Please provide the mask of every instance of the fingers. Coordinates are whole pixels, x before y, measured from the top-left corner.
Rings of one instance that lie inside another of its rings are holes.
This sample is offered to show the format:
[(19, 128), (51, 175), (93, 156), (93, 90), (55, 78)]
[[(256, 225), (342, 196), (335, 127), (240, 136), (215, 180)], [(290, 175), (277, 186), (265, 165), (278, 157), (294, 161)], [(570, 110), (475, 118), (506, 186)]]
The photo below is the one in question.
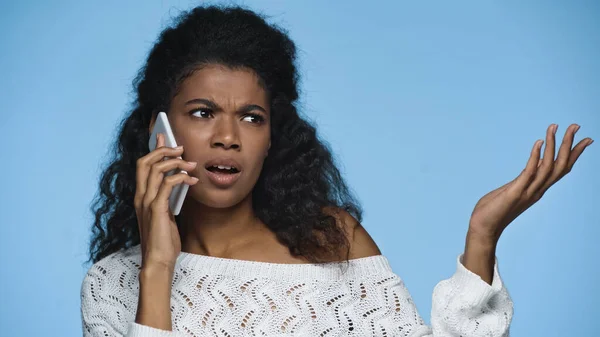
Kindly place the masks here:
[(575, 163), (586, 148), (594, 142), (591, 138), (587, 138), (582, 140), (573, 148), (573, 149), (570, 154), (567, 165), (566, 172), (567, 173), (571, 171)]
[(196, 167), (197, 163), (193, 162), (188, 162), (180, 158), (176, 158), (154, 163), (151, 168), (149, 173), (145, 196), (144, 195), (142, 206), (144, 209), (148, 207), (156, 197), (160, 187), (163, 182), (163, 179), (168, 172), (172, 170), (179, 169), (185, 171), (191, 171)]
[(546, 146), (541, 164), (537, 170), (535, 177), (533, 181), (527, 189), (527, 196), (532, 196), (538, 194), (538, 193), (551, 175), (554, 169), (555, 139), (555, 135), (558, 125), (554, 124), (548, 128), (546, 136)]
[(569, 126), (565, 132), (554, 167), (554, 169), (551, 175), (545, 185), (544, 183), (543, 189), (547, 189), (551, 186), (568, 172), (567, 169), (570, 156), (572, 151), (571, 150), (574, 139), (575, 133), (579, 130), (580, 126), (575, 124)]
[(149, 208), (153, 212), (165, 212), (169, 211), (169, 207), (168, 200), (171, 192), (175, 186), (184, 183), (189, 185), (193, 185), (198, 182), (198, 178), (189, 176), (185, 173), (178, 173), (164, 178), (162, 183), (159, 189), (156, 198), (152, 202)]
[(148, 177), (150, 169), (153, 164), (162, 160), (166, 157), (180, 157), (183, 152), (183, 147), (171, 148), (164, 146), (164, 136), (161, 134), (157, 134), (157, 148), (153, 151), (137, 160), (136, 167), (136, 194), (134, 200), (134, 206), (141, 209), (144, 196), (146, 193)]
[(543, 142), (542, 140), (537, 140), (534, 144), (528, 161), (525, 168), (522, 172), (517, 178), (515, 182), (512, 186), (512, 194), (517, 196), (521, 196), (522, 192), (526, 190), (530, 183), (534, 178), (539, 168), (542, 164), (542, 160), (540, 158), (540, 153)]
[(573, 148), (572, 147), (575, 135), (581, 126), (572, 123), (566, 130), (556, 161), (555, 161), (553, 170), (550, 176), (538, 191), (538, 194), (543, 193), (560, 179), (570, 172), (574, 164), (585, 149), (593, 142), (591, 139), (587, 138), (581, 141)]
[(156, 148), (159, 148), (164, 147), (165, 144), (164, 135), (160, 134), (162, 133), (157, 133), (157, 141)]
[(575, 124), (570, 125), (565, 132), (556, 160), (554, 160), (555, 142), (555, 136), (557, 125), (553, 124), (548, 128), (546, 137), (547, 143), (543, 158), (540, 159), (540, 152), (543, 142), (538, 140), (535, 145), (529, 160), (525, 169), (517, 179), (514, 190), (520, 194), (524, 192), (527, 199), (534, 202), (542, 196), (546, 190), (568, 173), (570, 172), (574, 164), (586, 148), (593, 143), (592, 139), (586, 138), (578, 143), (572, 150), (575, 134), (580, 129), (579, 125)]

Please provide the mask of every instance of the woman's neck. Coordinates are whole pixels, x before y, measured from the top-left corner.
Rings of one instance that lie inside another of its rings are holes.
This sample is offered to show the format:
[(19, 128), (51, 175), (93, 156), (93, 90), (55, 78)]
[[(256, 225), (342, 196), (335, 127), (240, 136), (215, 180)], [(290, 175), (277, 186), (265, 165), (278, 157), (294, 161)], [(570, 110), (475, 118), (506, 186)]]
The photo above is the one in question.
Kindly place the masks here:
[(182, 251), (195, 254), (212, 256), (225, 257), (256, 238), (256, 234), (265, 231), (266, 225), (256, 217), (253, 210), (251, 196), (231, 208), (211, 208), (201, 204), (190, 201), (183, 206), (179, 222), (180, 233), (182, 240)]

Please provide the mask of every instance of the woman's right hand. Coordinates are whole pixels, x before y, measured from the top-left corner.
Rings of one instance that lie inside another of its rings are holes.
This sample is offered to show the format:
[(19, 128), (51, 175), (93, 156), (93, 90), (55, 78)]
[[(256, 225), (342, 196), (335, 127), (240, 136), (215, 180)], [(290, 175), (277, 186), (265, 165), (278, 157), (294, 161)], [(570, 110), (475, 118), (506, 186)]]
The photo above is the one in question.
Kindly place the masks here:
[(166, 173), (174, 169), (180, 169), (190, 172), (196, 167), (196, 163), (188, 162), (180, 158), (183, 152), (183, 147), (169, 148), (164, 145), (164, 135), (158, 133), (156, 149), (148, 154), (138, 159), (136, 173), (136, 190), (134, 202), (140, 236), (142, 256), (142, 268), (155, 265), (173, 269), (177, 258), (181, 251), (181, 242), (174, 216), (169, 207), (169, 197), (174, 186), (183, 183), (194, 186), (199, 180), (184, 173), (178, 173), (165, 177)]

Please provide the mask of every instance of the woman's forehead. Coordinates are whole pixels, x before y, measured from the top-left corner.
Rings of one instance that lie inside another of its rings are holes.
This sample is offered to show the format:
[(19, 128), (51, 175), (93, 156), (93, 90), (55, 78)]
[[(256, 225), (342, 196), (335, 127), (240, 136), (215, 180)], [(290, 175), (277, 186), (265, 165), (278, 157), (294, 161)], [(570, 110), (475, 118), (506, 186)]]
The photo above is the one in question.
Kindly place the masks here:
[(217, 65), (211, 65), (202, 68), (195, 71), (181, 83), (176, 99), (182, 102), (186, 102), (192, 99), (204, 97), (212, 100), (227, 101), (256, 101), (253, 103), (265, 103), (267, 96), (258, 76), (254, 71), (246, 68), (233, 68)]

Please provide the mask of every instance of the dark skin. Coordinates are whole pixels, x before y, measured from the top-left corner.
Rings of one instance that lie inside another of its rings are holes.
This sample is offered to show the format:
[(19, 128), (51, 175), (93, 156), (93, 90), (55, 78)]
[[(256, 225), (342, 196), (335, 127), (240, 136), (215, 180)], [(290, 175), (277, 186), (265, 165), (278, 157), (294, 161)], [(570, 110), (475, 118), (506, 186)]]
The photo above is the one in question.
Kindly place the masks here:
[(465, 251), (463, 263), (465, 267), (478, 275), (487, 283), (492, 284), (495, 253), (498, 242), (503, 231), (521, 214), (541, 199), (548, 189), (569, 173), (580, 156), (587, 147), (593, 143), (592, 138), (584, 138), (573, 147), (575, 133), (580, 129), (579, 125), (575, 124), (570, 125), (566, 130), (557, 156), (555, 157), (556, 140), (555, 135), (559, 125), (554, 124), (549, 126), (546, 133), (546, 147), (542, 157), (541, 152), (543, 141), (539, 140), (535, 142), (529, 160), (520, 175), (510, 182), (487, 194), (477, 202), (471, 217), (465, 245)]
[[(285, 247), (277, 243), (274, 236), (260, 220), (256, 218), (252, 209), (252, 198), (251, 191), (258, 178), (270, 146), (270, 107), (267, 94), (260, 84), (257, 76), (251, 71), (239, 69), (235, 70), (221, 66), (208, 66), (196, 72), (184, 82), (169, 108), (169, 119), (179, 144), (184, 146), (183, 159), (199, 163), (189, 174), (200, 179), (197, 185), (191, 186), (181, 214), (182, 250), (191, 253), (228, 258), (243, 258), (267, 261), (279, 259), (290, 260), (289, 254), (285, 254)], [(223, 189), (212, 185), (205, 173), (205, 164), (209, 159), (221, 156), (233, 157), (242, 167), (241, 177), (232, 188)], [(274, 256), (260, 256), (267, 254)]]
[[(255, 73), (246, 69), (233, 69), (218, 65), (210, 65), (202, 68), (185, 80), (170, 105), (168, 117), (181, 149), (164, 148), (164, 138), (158, 137), (158, 148), (138, 161), (135, 205), (140, 227), (142, 250), (142, 268), (140, 272), (140, 289), (136, 323), (171, 331), (170, 294), (175, 261), (181, 251), (225, 258), (287, 264), (308, 263), (304, 258), (294, 256), (255, 215), (252, 208), (252, 190), (258, 178), (270, 146), (270, 113), (268, 96)], [(487, 283), (491, 283), (496, 246), (501, 233), (512, 220), (539, 199), (545, 190), (569, 171), (585, 147), (589, 145), (589, 139), (584, 139), (571, 151), (573, 127), (568, 130), (556, 162), (553, 156), (554, 133), (547, 138), (548, 147), (542, 161), (535, 154), (540, 144), (536, 144), (529, 163), (523, 174), (510, 183), (484, 196), (477, 205), (471, 219), (467, 236), (463, 264)], [(350, 245), (349, 259), (381, 255), (380, 250), (367, 231), (348, 212), (324, 209), (337, 219), (337, 223), (347, 235)], [(222, 155), (233, 157), (244, 169), (235, 185), (225, 189), (214, 186), (206, 177), (205, 164), (209, 159)], [(181, 183), (189, 184), (190, 188), (181, 213), (180, 232), (168, 207), (168, 196), (173, 186)], [(178, 174), (165, 178), (163, 174), (175, 168), (186, 170), (189, 174)], [(151, 132), (154, 121), (148, 126)]]
[[(307, 263), (306, 259), (291, 255), (287, 247), (280, 243), (266, 225), (259, 220), (253, 212), (251, 191), (258, 178), (270, 146), (270, 106), (267, 93), (254, 72), (246, 69), (233, 69), (217, 65), (209, 65), (197, 71), (183, 82), (169, 107), (169, 121), (181, 149), (166, 148), (161, 134), (157, 140), (157, 149), (138, 160), (135, 205), (140, 230), (142, 251), (142, 268), (140, 272), (140, 290), (136, 319), (136, 323), (171, 331), (170, 290), (176, 258), (181, 251), (225, 258), (289, 264)], [(335, 216), (350, 240), (350, 259), (381, 254), (379, 250), (367, 232), (348, 213), (325, 210)], [(234, 186), (225, 189), (217, 187), (206, 178), (205, 165), (209, 159), (220, 156), (233, 157), (243, 168), (240, 177)], [(183, 183), (191, 185), (180, 216), (181, 233), (168, 206), (168, 197), (173, 186)], [(188, 171), (188, 175), (181, 173), (165, 178), (164, 173), (176, 168)], [(154, 118), (149, 126), (151, 132)]]
[[(278, 241), (273, 233), (253, 213), (251, 191), (257, 180), (270, 147), (270, 106), (267, 95), (254, 72), (215, 65), (203, 68), (188, 78), (172, 101), (169, 110), (169, 120), (176, 135), (177, 143), (184, 146), (183, 159), (199, 163), (189, 174), (200, 179), (198, 183), (190, 188), (182, 211), (181, 224), (182, 250), (190, 253), (227, 258), (277, 263), (306, 263), (305, 258), (292, 256), (287, 247)], [(204, 174), (204, 163), (210, 158), (223, 153), (235, 158), (243, 167), (242, 177), (231, 189), (220, 189), (212, 186)], [(347, 213), (343, 223), (358, 225)]]

